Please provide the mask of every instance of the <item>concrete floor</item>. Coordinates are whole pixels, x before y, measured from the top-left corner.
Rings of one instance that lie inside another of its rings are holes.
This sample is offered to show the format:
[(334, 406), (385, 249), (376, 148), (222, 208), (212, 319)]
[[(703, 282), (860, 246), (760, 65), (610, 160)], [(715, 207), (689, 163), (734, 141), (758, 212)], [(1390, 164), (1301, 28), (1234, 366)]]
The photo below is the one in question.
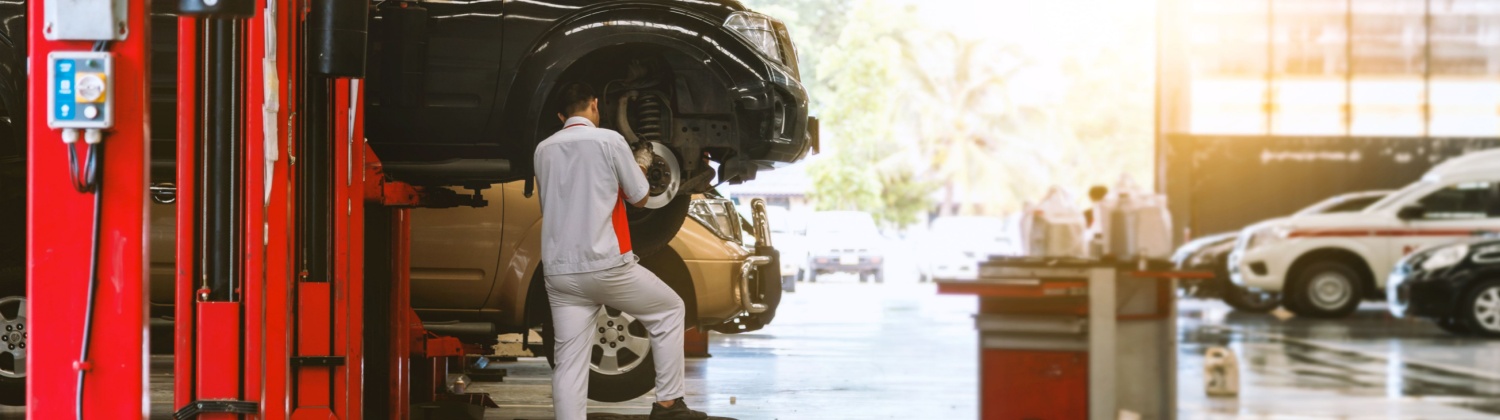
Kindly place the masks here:
[[(857, 284), (852, 277), (832, 277), (818, 284), (800, 284), (797, 293), (787, 295), (775, 324), (757, 333), (711, 336), (712, 358), (688, 361), (688, 405), (714, 415), (748, 419), (961, 419), (977, 417), (976, 343), (971, 316), (977, 307), (973, 298), (936, 295), (933, 286), (894, 276), (884, 285)], [(1368, 304), (1353, 318), (1339, 321), (1291, 319), (1235, 313), (1219, 302), (1184, 301), (1180, 310), (1179, 418), (1483, 418), (1500, 416), (1500, 342), (1448, 336), (1425, 322), (1392, 320), (1378, 304)], [(475, 384), (475, 390), (490, 392), (502, 408), (488, 411), (486, 419), (550, 419), (550, 371), (542, 358), (504, 364), (511, 374), (504, 382)], [(1225, 345), (1241, 357), (1242, 392), (1238, 398), (1207, 398), (1202, 389), (1202, 352), (1209, 345)], [(158, 356), (153, 359), (153, 418), (170, 419), (170, 358)], [(590, 403), (593, 413), (647, 414), (650, 397), (619, 404)], [(23, 408), (2, 408), (0, 419), (23, 419)]]

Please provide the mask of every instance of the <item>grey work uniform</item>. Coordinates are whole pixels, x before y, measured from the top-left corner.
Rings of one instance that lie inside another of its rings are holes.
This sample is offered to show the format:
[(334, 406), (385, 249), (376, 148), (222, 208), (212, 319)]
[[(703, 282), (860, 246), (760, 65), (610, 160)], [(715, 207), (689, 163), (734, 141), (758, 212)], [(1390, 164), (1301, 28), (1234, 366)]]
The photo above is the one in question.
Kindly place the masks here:
[[(651, 272), (639, 266), (631, 248), (625, 202), (637, 203), (647, 195), (649, 186), (623, 137), (614, 131), (597, 128), (584, 117), (568, 118), (563, 129), (537, 145), (534, 160), (543, 217), (542, 234), (542, 262), (555, 333), (553, 394), (557, 419), (562, 420), (585, 419), (591, 346), (600, 346), (605, 356), (600, 363), (600, 370), (619, 372), (632, 366), (620, 366), (615, 356), (626, 349), (639, 356), (651, 351), (656, 371), (656, 393), (658, 402), (683, 397), (683, 348), (684, 304), (674, 291)], [(597, 342), (593, 334), (605, 325), (594, 325), (603, 304), (620, 310), (640, 320), (649, 332), (650, 340), (630, 335), (628, 328), (609, 327), (604, 337), (615, 346)]]

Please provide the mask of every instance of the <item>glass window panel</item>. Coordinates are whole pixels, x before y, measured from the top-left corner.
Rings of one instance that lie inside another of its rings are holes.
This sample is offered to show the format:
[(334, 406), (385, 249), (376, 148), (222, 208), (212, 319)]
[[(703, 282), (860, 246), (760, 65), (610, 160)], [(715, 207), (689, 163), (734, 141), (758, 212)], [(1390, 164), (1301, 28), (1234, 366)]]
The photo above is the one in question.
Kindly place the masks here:
[(1272, 84), (1272, 133), (1280, 135), (1341, 135), (1345, 132), (1343, 115), (1347, 93), (1345, 79), (1348, 64), (1346, 0), (1273, 0), (1273, 38), (1274, 78)]
[(1493, 137), (1500, 136), (1500, 79), (1439, 77), (1435, 75), (1430, 86), (1431, 116), (1430, 135), (1435, 136), (1456, 136)]
[(1354, 75), (1424, 75), (1425, 18), (1426, 0), (1359, 0), (1352, 2), (1352, 62)]
[(1343, 115), (1346, 85), (1342, 77), (1283, 77), (1275, 80), (1273, 89), (1274, 95), (1272, 133), (1284, 135), (1341, 135), (1345, 133)]
[(1188, 8), (1184, 20), (1190, 54), (1191, 80), (1190, 131), (1196, 134), (1265, 134), (1265, 115), (1268, 32), (1266, 18), (1268, 3), (1264, 0), (1196, 0), (1182, 3)]
[(1500, 184), (1485, 182), (1469, 182), (1450, 186), (1435, 192), (1423, 198), (1420, 202), (1425, 212), (1424, 218), (1440, 220), (1447, 219), (1476, 219), (1500, 216), (1500, 191), (1496, 191)]
[(1191, 132), (1195, 134), (1235, 134), (1252, 135), (1265, 134), (1266, 127), (1264, 114), (1265, 90), (1266, 83), (1263, 78), (1249, 77), (1233, 78), (1220, 76), (1216, 78), (1194, 78), (1191, 89), (1192, 110), (1191, 119)]
[(1500, 136), (1500, 0), (1452, 0), (1432, 2), (1433, 25), (1431, 58), (1432, 70), (1430, 89), (1431, 116), (1429, 130), (1432, 136)]
[(1422, 136), (1425, 129), (1423, 106), (1426, 96), (1424, 83), (1426, 34), (1425, 29), (1426, 0), (1358, 0), (1351, 3), (1352, 36), (1351, 57), (1352, 74), (1350, 87), (1351, 107), (1350, 134), (1366, 136)]
[(1371, 136), (1421, 136), (1424, 130), (1422, 106), (1424, 99), (1424, 84), (1421, 75), (1405, 76), (1364, 76), (1357, 74), (1351, 84), (1352, 116), (1350, 131), (1352, 135)]

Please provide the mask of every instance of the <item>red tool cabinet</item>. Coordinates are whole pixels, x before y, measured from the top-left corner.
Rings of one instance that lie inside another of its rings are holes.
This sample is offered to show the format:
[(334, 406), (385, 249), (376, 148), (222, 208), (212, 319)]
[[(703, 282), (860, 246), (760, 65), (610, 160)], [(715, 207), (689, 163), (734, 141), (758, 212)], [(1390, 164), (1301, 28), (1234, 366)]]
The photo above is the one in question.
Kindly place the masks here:
[(1149, 419), (1171, 419), (1176, 417), (1175, 387), (1176, 341), (1174, 279), (1208, 276), (1212, 273), (1188, 273), (1165, 271), (1144, 271), (1095, 261), (1077, 260), (1070, 261), (1001, 258), (984, 263), (977, 281), (939, 281), (938, 293), (974, 295), (981, 299), (975, 324), (980, 336), (980, 418), (985, 419), (1114, 419), (1127, 412)]

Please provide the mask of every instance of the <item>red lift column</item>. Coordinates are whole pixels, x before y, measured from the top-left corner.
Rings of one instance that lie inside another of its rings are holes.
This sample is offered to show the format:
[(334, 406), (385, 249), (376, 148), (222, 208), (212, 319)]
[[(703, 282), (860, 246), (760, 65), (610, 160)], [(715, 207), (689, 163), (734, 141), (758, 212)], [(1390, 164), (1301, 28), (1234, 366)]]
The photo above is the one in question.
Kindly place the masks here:
[[(80, 2), (30, 1), (28, 7), (30, 78), (27, 83), (29, 140), (28, 199), (28, 251), (29, 329), (48, 332), (27, 342), (28, 419), (74, 419), (80, 370), (84, 373), (81, 408), (85, 418), (145, 418), (148, 407), (146, 229), (148, 150), (148, 18), (145, 2), (126, 1), (124, 22), (77, 26), (89, 16), (67, 7), (79, 7)], [(82, 193), (75, 188), (67, 148), (77, 149), (79, 167), (89, 160), (85, 139), (65, 146), (63, 132), (49, 124), (49, 108), (60, 121), (78, 115), (90, 120), (109, 115), (113, 126), (101, 130), (100, 189)], [(84, 66), (53, 64), (49, 57), (62, 52), (89, 52), (97, 50), (108, 53), (111, 70), (103, 84), (103, 96), (92, 98), (95, 80), (82, 83)], [(113, 100), (113, 106), (94, 110), (60, 106), (71, 101), (99, 103)], [(87, 32), (102, 29), (111, 41), (95, 44), (101, 38), (73, 31), (78, 28)], [(97, 272), (96, 293), (89, 308), (90, 272)], [(92, 345), (80, 362), (80, 349), (86, 333)], [(90, 255), (98, 255), (97, 270), (90, 270)], [(99, 213), (94, 212), (96, 198), (101, 199)], [(93, 229), (95, 217), (99, 217), (97, 236)], [(49, 106), (49, 98), (56, 99), (58, 107)]]

